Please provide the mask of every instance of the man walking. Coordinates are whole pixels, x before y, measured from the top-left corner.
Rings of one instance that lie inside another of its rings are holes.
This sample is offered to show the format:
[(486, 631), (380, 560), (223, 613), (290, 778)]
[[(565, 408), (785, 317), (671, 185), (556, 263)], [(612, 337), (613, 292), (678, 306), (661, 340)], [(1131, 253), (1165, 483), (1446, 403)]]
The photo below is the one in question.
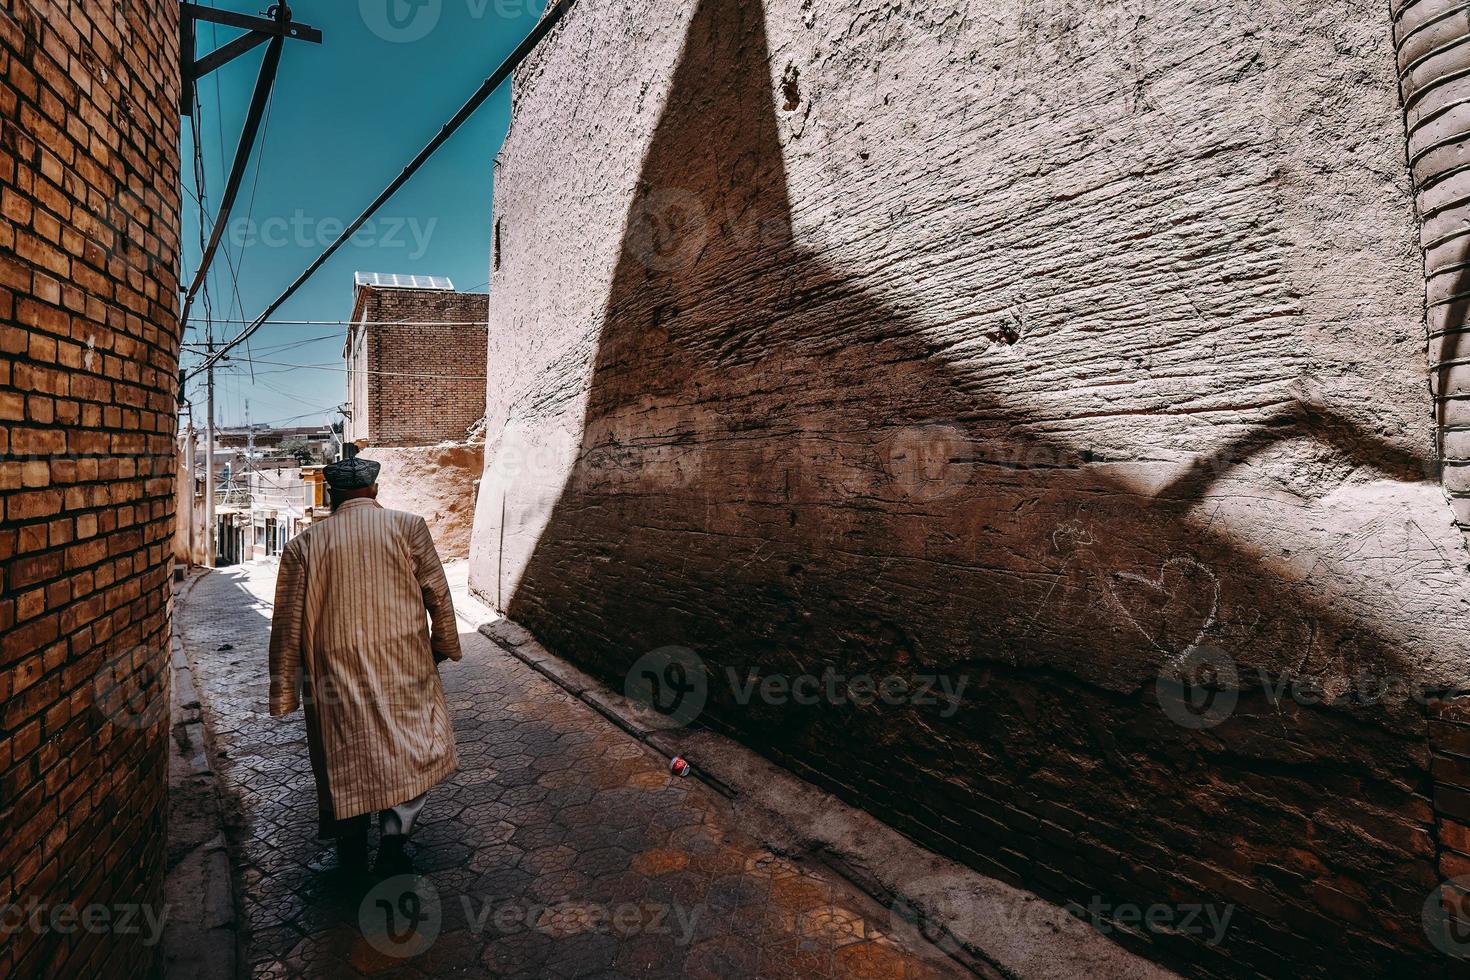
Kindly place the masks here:
[(413, 871), (404, 846), (430, 789), (458, 767), (454, 736), (436, 664), (462, 657), (448, 583), (427, 526), (419, 516), (384, 509), (376, 501), (379, 463), (358, 457), (325, 466), (333, 513), (292, 540), (281, 554), (270, 643), (270, 714), (281, 717), (304, 705), (310, 757), (318, 792), (322, 839), (336, 838), (341, 867), (353, 875), (366, 871), (369, 814), (378, 811), (382, 835), (375, 871), (384, 876)]

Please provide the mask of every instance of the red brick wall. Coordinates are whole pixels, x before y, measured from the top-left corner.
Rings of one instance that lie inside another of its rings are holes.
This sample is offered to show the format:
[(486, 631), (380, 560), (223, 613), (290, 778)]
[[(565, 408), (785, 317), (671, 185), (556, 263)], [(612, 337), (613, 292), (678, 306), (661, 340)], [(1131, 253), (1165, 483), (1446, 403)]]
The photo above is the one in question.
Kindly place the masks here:
[[(159, 2), (77, 3), (54, 0), (0, 0), (0, 544), (0, 827), (0, 900), (11, 904), (0, 941), (0, 976), (143, 976), (155, 970), (159, 955), (135, 906), (145, 902), (159, 912), (166, 784), (167, 679), (177, 357), (178, 139), (177, 4)], [(88, 929), (50, 912), (93, 907)]]
[[(368, 443), (374, 446), (412, 446), (464, 440), (468, 428), (485, 415), (485, 375), (487, 327), (441, 325), (488, 322), (488, 296), (428, 290), (364, 288), (357, 318), (383, 324), (369, 328), (368, 353), (368, 413)], [(405, 325), (405, 322), (423, 322), (423, 326)]]

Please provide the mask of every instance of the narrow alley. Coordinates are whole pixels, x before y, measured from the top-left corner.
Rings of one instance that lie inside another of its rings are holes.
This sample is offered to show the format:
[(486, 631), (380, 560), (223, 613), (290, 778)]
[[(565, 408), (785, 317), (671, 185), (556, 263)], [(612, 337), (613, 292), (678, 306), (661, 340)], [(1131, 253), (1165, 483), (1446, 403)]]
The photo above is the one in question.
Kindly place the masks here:
[(211, 980), (394, 977), (1129, 980), (1470, 977), (1470, 0), (923, 0), (266, 0), (0, 0), (0, 825), (0, 980)]
[(364, 896), (339, 887), (331, 844), (317, 839), (316, 800), (301, 715), (274, 720), (266, 715), (267, 647), (276, 565), (260, 560), (194, 578), (175, 610), (177, 626), (197, 681), (231, 823), (249, 975), (265, 978), (386, 976), (605, 977), (813, 977), (934, 978), (972, 975), (879, 904), (824, 868), (799, 865), (769, 852), (735, 825), (728, 800), (697, 779), (674, 777), (652, 752), (594, 711), (477, 633), (473, 619), (492, 615), (463, 592), (464, 567), (451, 568), (466, 659), (442, 668), (461, 757), (461, 771), (433, 792), (412, 844), (425, 917), (411, 942), (400, 946), (371, 920), (392, 879)]

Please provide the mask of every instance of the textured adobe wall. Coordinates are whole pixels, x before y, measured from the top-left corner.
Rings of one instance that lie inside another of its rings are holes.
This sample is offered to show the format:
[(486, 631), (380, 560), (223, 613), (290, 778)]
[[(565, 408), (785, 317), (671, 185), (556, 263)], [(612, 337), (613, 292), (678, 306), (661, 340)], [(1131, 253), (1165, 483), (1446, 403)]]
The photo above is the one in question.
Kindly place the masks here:
[(475, 499), (475, 482), (479, 480), (483, 466), (483, 446), (461, 443), (422, 447), (372, 448), (361, 455), (381, 463), (378, 501), (385, 507), (417, 514), (426, 520), (441, 558), (445, 561), (464, 558), (468, 555)]
[[(1463, 684), (1470, 577), (1435, 463), (1418, 257), (1388, 11), (1378, 2), (1060, 2), (1017, 5), (657, 2), (635, 11), (587, 0), (517, 80), (515, 116), (495, 183), (504, 250), (491, 317), (487, 457), (472, 549), (473, 585), (558, 650), (617, 683), (639, 654), (672, 643), (693, 648), (715, 677), (704, 717), (948, 853), (1062, 899), (1230, 903), (1236, 916), (1223, 944), (1157, 934), (1153, 951), (1202, 972), (1390, 970), (1444, 965), (1426, 943), (1419, 912), (1436, 883), (1444, 817), (1421, 706), (1272, 704), (1258, 679), (1307, 678), (1333, 698), (1360, 689), (1364, 675), (1416, 688)], [(960, 709), (741, 706), (717, 678), (826, 670), (940, 674), (969, 681)], [(1242, 679), (1235, 713), (1213, 727), (1180, 727), (1156, 703), (1155, 679), (1205, 648), (1221, 649)]]
[[(206, 543), (203, 493), (198, 488), (199, 478), (188, 470), (185, 436), (176, 441), (176, 460), (174, 508), (175, 518), (173, 553), (175, 563), (181, 565), (192, 563), (201, 565), (206, 562)], [(193, 536), (191, 553), (189, 518), (189, 509), (193, 510)]]
[(161, 966), (151, 927), (160, 917), (168, 734), (169, 568), (173, 551), (178, 330), (179, 139), (177, 3), (10, 0), (0, 4), (0, 521), (0, 827), (0, 977), (145, 977)]

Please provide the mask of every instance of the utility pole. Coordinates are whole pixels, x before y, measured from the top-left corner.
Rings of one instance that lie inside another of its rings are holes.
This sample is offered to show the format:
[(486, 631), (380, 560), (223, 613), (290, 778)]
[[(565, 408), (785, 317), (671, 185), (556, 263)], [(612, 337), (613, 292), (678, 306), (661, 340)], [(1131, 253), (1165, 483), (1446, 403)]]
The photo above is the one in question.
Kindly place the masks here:
[[(319, 44), (323, 41), (321, 32), (306, 25), (293, 22), (290, 6), (283, 2), (271, 6), (268, 18), (253, 17), (186, 2), (180, 6), (181, 113), (186, 116), (193, 115), (197, 84), (201, 79), (262, 43), (267, 45), (219, 210), (208, 242), (203, 246), (200, 262), (183, 298), (181, 319), (188, 324), (194, 299), (204, 287), (239, 193), (276, 80), (285, 42), (288, 38)], [(201, 21), (248, 31), (204, 58), (197, 58), (197, 23)]]
[[(188, 2), (180, 3), (180, 113), (188, 117), (194, 113), (198, 81), (261, 44), (267, 45), (219, 210), (192, 281), (183, 295), (181, 321), (186, 325), (191, 322), (190, 312), (195, 298), (204, 287), (236, 202), (275, 83), (285, 43), (289, 39), (321, 45), (323, 38), (320, 30), (293, 21), (290, 6), (283, 0), (271, 6), (265, 19), (214, 8), (212, 0), (209, 6)], [(211, 334), (207, 342), (208, 398), (205, 522), (206, 526), (206, 566), (214, 568), (217, 558), (217, 542), (215, 470), (214, 364), (224, 356), (216, 357)], [(199, 21), (247, 31), (204, 57), (198, 57), (197, 28)], [(181, 376), (181, 384), (201, 372), (197, 369)]]
[[(215, 405), (214, 370), (212, 364), (207, 373), (206, 469), (205, 492), (205, 527), (206, 531), (205, 566), (213, 569), (216, 563), (216, 551), (217, 527), (215, 509)], [(211, 339), (206, 345), (212, 355), (214, 345)]]
[(186, 493), (182, 495), (187, 512), (187, 566), (192, 570), (196, 553), (195, 512), (194, 504), (196, 491), (196, 445), (197, 435), (191, 412), (191, 417), (187, 432), (187, 438), (185, 450)]

